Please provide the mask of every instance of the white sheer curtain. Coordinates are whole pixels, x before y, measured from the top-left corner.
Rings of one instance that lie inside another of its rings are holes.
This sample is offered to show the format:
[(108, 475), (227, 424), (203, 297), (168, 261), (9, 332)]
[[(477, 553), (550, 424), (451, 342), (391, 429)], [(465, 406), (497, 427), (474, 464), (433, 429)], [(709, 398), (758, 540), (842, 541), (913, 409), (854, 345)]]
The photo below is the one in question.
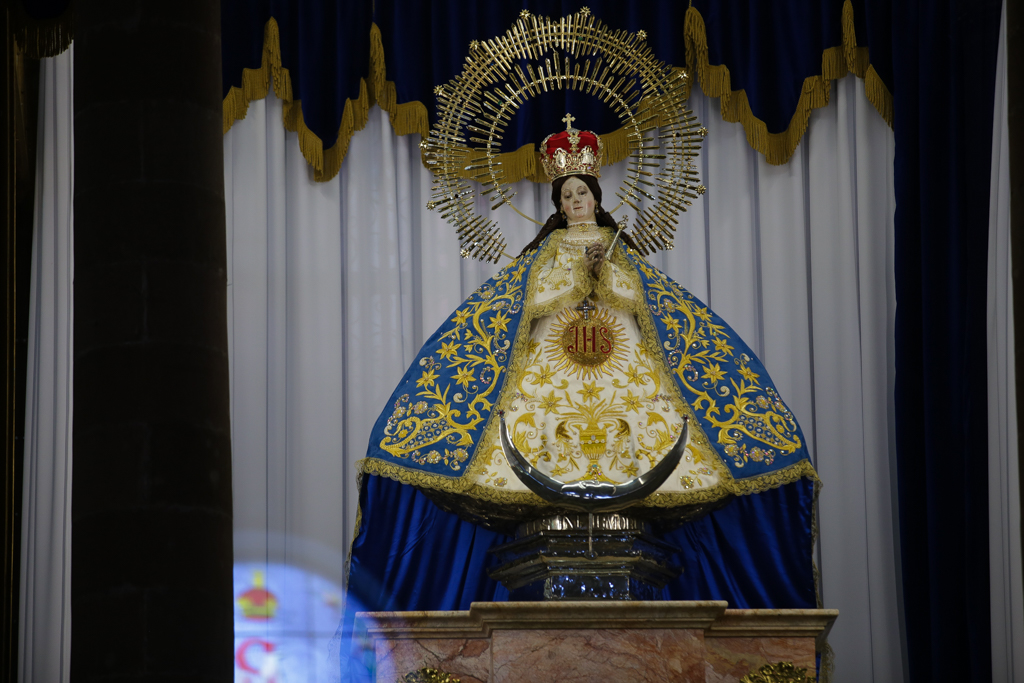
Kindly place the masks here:
[[(417, 137), (394, 137), (385, 114), (374, 108), (367, 128), (354, 135), (341, 175), (330, 183), (315, 184), (295, 140), (281, 125), (281, 104), (272, 96), (253, 105), (225, 137), (236, 559), (297, 565), (339, 583), (355, 520), (355, 461), (364, 455), (371, 425), (421, 342), (495, 268), (459, 259), (452, 228), (424, 208), (431, 180), (420, 163)], [(798, 415), (825, 486), (819, 508), (821, 588), (825, 606), (841, 609), (830, 641), (836, 652), (836, 681), (891, 681), (903, 679), (892, 415), (892, 324), (895, 307), (892, 268), (892, 133), (863, 97), (863, 83), (849, 76), (834, 84), (832, 104), (813, 113), (808, 133), (789, 165), (774, 168), (749, 149), (740, 126), (721, 122), (716, 102), (695, 92), (691, 104), (710, 130), (700, 162), (709, 193), (683, 217), (675, 249), (652, 260), (727, 319), (761, 356), (781, 392)], [(70, 53), (45, 63), (40, 132), (40, 170), (29, 372), (22, 586), (22, 681), (66, 680), (70, 454), (71, 102)], [(994, 154), (989, 316), (994, 681), (1013, 681), (1021, 665), (1019, 508), (1014, 414), (1004, 78)], [(517, 196), (525, 212), (544, 217), (551, 211), (547, 188), (523, 182)], [(500, 213), (512, 253), (536, 232), (527, 221)], [(623, 170), (611, 166), (602, 175), (606, 191), (617, 186)]]
[(987, 301), (988, 354), (989, 484), (989, 545), (993, 681), (1024, 681), (1024, 601), (1022, 575), (1020, 480), (1015, 385), (1012, 265), (1010, 242), (1009, 134), (1007, 106), (1006, 45), (1006, 8), (1004, 2), (996, 77), (989, 218), (990, 222)]
[(71, 473), (72, 367), (73, 198), (72, 49), (55, 58), (42, 60), (40, 71), (40, 101), (37, 146), (37, 170), (26, 387), (26, 415), (21, 552), (21, 584), (19, 614), (19, 681), (64, 682), (69, 680), (71, 620)]

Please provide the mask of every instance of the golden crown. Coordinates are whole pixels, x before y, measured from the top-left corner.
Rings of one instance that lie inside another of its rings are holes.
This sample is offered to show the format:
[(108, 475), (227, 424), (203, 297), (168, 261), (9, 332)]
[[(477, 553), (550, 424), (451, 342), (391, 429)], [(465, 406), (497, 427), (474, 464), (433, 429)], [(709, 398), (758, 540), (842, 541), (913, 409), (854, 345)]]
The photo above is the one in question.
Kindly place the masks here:
[(541, 163), (550, 182), (567, 175), (590, 175), (599, 178), (603, 145), (599, 137), (594, 132), (577, 130), (570, 125), (575, 118), (568, 114), (562, 119), (567, 125), (566, 130), (546, 137), (541, 144)]

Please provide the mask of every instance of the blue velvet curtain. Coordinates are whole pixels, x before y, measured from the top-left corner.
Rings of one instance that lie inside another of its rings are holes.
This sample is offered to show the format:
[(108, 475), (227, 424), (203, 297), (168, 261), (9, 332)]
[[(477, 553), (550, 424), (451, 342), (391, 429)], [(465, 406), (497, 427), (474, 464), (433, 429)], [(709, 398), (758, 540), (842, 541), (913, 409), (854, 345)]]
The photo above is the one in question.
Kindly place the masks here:
[[(487, 577), (486, 570), (498, 562), (488, 551), (512, 538), (477, 526), (439, 508), (415, 488), (382, 477), (368, 476), (361, 490), (360, 507), (362, 514), (360, 533), (353, 545), (349, 583), (354, 601), (364, 609), (377, 611), (443, 609), (467, 609), (472, 601), (507, 600), (507, 591)], [(734, 608), (812, 608), (816, 606), (811, 551), (813, 483), (805, 479), (761, 494), (736, 498), (723, 508), (664, 535), (666, 541), (682, 549), (677, 559), (684, 568), (683, 574), (665, 588), (664, 598), (677, 600), (726, 599)], [(757, 518), (762, 524), (757, 529), (743, 521)], [(794, 526), (807, 530), (806, 536), (791, 533)]]
[(901, 548), (909, 666), (912, 681), (988, 681), (991, 677), (988, 540), (986, 344), (986, 280), (989, 194), (994, 85), (1001, 3), (995, 0), (966, 3), (923, 1), (892, 2), (895, 134), (896, 413)]
[[(419, 101), (431, 107), (433, 85), (453, 78), (461, 68), (470, 41), (501, 35), (524, 8), (539, 16), (557, 17), (578, 11), (583, 3), (564, 0), (522, 0), (518, 2), (480, 3), (463, 0), (374, 0), (221, 0), (223, 92), (242, 84), (242, 70), (260, 68), (266, 22), (273, 17), (279, 25), (283, 66), (289, 70), (296, 99), (301, 99), (304, 122), (322, 141), (325, 149), (335, 144), (345, 101), (359, 96), (360, 80), (369, 76), (370, 26), (375, 22), (381, 30), (388, 79), (396, 83), (399, 103)], [(693, 0), (706, 25), (710, 63), (728, 65), (734, 89), (745, 88), (755, 116), (765, 121), (771, 133), (787, 129), (805, 78), (820, 73), (822, 51), (842, 44), (842, 0), (808, 3), (795, 0), (767, 4), (744, 0)], [(673, 0), (626, 2), (619, 0), (589, 0), (591, 12), (612, 27), (647, 31), (649, 43), (662, 60), (681, 67), (686, 63), (682, 30), (687, 4)], [(890, 3), (878, 0), (852, 1), (858, 42), (871, 48), (871, 62), (891, 91), (892, 87)], [(537, 141), (560, 124), (567, 102), (550, 102), (539, 105), (535, 115), (516, 117), (524, 120), (510, 148)], [(43, 19), (62, 14), (71, 0), (20, 0), (28, 16)], [(592, 127), (602, 132), (618, 128), (615, 118), (599, 108), (608, 117)], [(574, 92), (568, 102), (583, 111), (587, 102)]]
[(22, 4), (27, 15), (34, 20), (45, 20), (54, 18), (64, 13), (70, 4), (70, 0), (24, 0)]

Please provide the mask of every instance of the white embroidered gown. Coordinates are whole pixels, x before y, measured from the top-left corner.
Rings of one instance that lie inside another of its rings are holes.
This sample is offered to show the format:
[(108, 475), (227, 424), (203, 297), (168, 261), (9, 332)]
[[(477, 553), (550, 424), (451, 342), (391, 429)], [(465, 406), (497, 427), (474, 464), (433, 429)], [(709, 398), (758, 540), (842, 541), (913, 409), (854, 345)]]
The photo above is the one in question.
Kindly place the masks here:
[[(641, 282), (627, 262), (605, 261), (598, 280), (584, 267), (584, 249), (600, 240), (608, 247), (614, 231), (591, 224), (556, 231), (534, 269), (539, 272), (525, 305), (524, 321), (530, 321), (530, 345), (510, 366), (502, 406), (513, 442), (534, 466), (563, 483), (586, 479), (620, 484), (651, 469), (669, 452), (682, 430), (684, 413), (690, 416), (690, 436), (687, 449), (675, 473), (659, 490), (660, 495), (716, 486), (726, 471), (668, 372), (653, 329), (646, 334), (637, 319), (645, 314)], [(505, 462), (496, 429), (490, 430), (478, 454), (485, 466), (477, 470), (475, 485), (515, 491), (527, 490)]]

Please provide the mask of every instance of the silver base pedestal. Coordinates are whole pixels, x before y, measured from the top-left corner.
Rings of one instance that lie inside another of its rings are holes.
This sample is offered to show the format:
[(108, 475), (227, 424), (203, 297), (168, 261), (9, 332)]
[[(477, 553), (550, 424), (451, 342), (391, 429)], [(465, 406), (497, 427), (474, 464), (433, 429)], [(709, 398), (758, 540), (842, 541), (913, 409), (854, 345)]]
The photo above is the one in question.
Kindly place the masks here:
[(546, 517), (518, 525), (516, 540), (492, 549), (503, 563), (489, 571), (489, 575), (507, 587), (512, 601), (569, 600), (660, 600), (662, 587), (680, 574), (681, 568), (671, 562), (671, 556), (679, 550), (652, 535), (648, 524), (620, 513), (569, 513)]

